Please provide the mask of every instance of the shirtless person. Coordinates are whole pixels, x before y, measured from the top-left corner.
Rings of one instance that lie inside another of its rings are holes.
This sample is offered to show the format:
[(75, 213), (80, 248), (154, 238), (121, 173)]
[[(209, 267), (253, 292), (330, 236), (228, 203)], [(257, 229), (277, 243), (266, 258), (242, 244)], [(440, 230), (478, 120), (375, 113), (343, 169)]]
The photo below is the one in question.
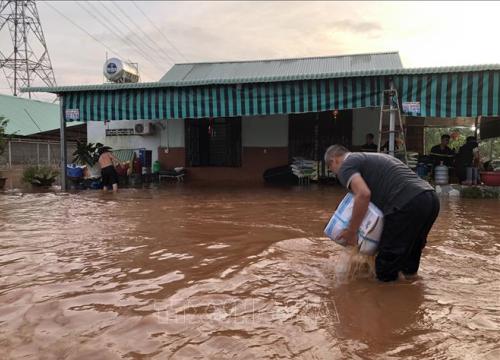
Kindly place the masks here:
[(103, 190), (107, 191), (111, 186), (114, 193), (118, 190), (118, 175), (116, 171), (114, 166), (114, 162), (119, 163), (121, 162), (112, 154), (110, 147), (105, 146), (100, 149), (101, 154), (98, 161), (101, 168), (102, 181), (103, 185)]

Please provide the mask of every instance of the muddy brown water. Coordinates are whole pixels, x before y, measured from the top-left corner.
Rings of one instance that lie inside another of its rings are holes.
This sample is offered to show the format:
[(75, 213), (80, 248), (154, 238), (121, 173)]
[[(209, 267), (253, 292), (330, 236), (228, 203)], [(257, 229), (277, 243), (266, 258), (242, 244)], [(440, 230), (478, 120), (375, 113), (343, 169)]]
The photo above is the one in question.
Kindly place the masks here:
[(343, 193), (335, 188), (200, 187), (171, 185), (160, 189), (124, 190), (115, 195), (92, 192), (73, 194), (23, 194), (15, 192), (0, 194), (0, 359), (376, 359), (500, 359), (500, 221), (500, 202), (493, 200), (443, 200), (441, 213), (430, 235), (418, 278), (385, 285), (371, 278), (343, 279), (335, 269), (343, 250), (331, 241), (322, 237), (322, 229)]

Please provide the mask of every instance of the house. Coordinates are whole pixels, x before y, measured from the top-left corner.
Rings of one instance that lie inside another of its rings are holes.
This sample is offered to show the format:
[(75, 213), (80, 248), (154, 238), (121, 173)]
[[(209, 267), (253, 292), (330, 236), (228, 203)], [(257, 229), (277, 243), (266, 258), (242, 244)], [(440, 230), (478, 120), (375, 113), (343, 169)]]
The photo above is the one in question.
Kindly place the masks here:
[(165, 169), (183, 165), (188, 168), (191, 177), (196, 179), (261, 180), (263, 171), (271, 167), (287, 164), (292, 157), (299, 156), (320, 160), (324, 149), (332, 143), (342, 143), (352, 148), (361, 145), (367, 132), (377, 133), (383, 91), (392, 88), (398, 92), (398, 102), (407, 117), (442, 119), (468, 118), (475, 119), (481, 116), (499, 116), (500, 64), (456, 67), (420, 68), (403, 68), (398, 52), (290, 59), (184, 64), (177, 64), (157, 82), (143, 83), (88, 85), (29, 89), (58, 94), (63, 98), (64, 117), (66, 121), (77, 119), (88, 123), (88, 140), (94, 142), (99, 141), (115, 148), (145, 148), (153, 151), (153, 161), (157, 158)]
[[(60, 105), (57, 103), (44, 102), (15, 96), (0, 94), (0, 116), (7, 118), (9, 121), (5, 132), (12, 137), (16, 138), (59, 141), (60, 115)], [(76, 122), (69, 125), (67, 141), (79, 139), (85, 140), (87, 135), (86, 124), (82, 122)]]
[[(11, 168), (16, 166), (35, 165), (57, 165), (60, 161), (60, 104), (38, 101), (14, 96), (0, 94), (0, 116), (9, 120), (5, 132), (9, 137), (5, 152), (0, 157), (0, 166), (4, 168)], [(87, 136), (86, 123), (75, 123), (68, 127), (67, 138), (70, 153), (74, 147), (74, 141), (79, 140), (86, 141)]]

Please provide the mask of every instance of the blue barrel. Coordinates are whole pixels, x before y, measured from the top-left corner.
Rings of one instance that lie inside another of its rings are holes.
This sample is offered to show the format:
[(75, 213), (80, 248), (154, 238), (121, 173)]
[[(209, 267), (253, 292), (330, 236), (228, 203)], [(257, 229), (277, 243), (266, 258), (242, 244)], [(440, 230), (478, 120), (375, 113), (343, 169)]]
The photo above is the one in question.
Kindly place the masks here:
[(139, 152), (139, 160), (140, 160), (142, 165), (144, 166), (145, 162), (145, 156), (146, 158), (145, 154), (146, 150), (144, 149), (140, 149)]
[(83, 176), (83, 168), (78, 166), (74, 164), (68, 164), (67, 166), (66, 173), (68, 177), (77, 178), (82, 178)]
[(423, 163), (418, 163), (416, 168), (416, 172), (419, 177), (424, 178), (428, 175), (428, 166)]

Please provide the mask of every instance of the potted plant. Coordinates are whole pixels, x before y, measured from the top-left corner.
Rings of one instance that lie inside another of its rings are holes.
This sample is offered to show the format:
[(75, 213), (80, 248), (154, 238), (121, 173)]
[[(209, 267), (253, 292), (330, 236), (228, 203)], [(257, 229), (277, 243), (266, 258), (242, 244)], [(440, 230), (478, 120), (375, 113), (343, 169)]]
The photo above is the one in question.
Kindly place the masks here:
[(77, 145), (76, 149), (73, 154), (73, 163), (87, 166), (91, 175), (99, 174), (99, 170), (96, 165), (98, 161), (99, 157), (99, 151), (104, 145), (100, 143), (88, 143), (80, 141), (77, 141)]
[[(8, 121), (9, 120), (2, 116), (0, 116), (0, 156), (4, 153), (7, 142), (7, 138), (5, 133)], [(7, 179), (4, 177), (0, 176), (0, 190), (4, 188)]]
[(22, 177), (22, 181), (37, 187), (48, 187), (52, 186), (60, 172), (56, 170), (49, 166), (30, 166), (24, 169)]

